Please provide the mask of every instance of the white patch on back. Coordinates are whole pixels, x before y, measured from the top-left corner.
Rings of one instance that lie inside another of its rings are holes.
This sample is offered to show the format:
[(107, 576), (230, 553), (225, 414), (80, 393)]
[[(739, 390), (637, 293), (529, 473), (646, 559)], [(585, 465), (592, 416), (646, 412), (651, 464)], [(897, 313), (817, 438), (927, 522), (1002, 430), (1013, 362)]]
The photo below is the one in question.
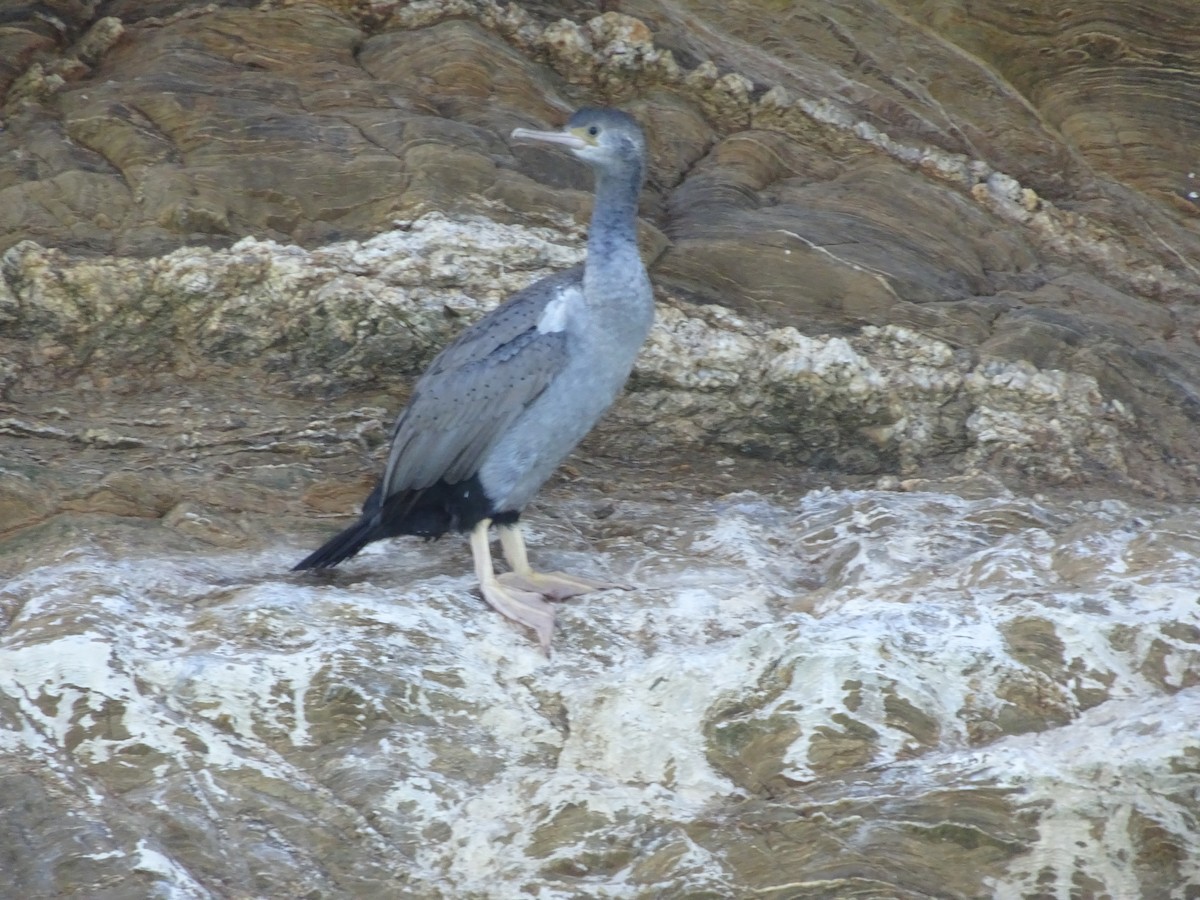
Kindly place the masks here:
[(542, 334), (565, 331), (572, 299), (578, 288), (564, 288), (559, 290), (554, 297), (544, 308), (538, 320), (537, 327), (538, 332)]

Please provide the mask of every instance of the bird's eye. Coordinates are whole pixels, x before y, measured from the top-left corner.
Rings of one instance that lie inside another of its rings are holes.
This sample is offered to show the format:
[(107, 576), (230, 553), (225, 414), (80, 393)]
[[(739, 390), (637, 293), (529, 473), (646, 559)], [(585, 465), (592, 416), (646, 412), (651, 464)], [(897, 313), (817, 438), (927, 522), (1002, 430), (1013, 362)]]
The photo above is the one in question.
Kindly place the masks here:
[(593, 125), (588, 127), (587, 132), (589, 136), (595, 136), (599, 134), (599, 129), (597, 125)]

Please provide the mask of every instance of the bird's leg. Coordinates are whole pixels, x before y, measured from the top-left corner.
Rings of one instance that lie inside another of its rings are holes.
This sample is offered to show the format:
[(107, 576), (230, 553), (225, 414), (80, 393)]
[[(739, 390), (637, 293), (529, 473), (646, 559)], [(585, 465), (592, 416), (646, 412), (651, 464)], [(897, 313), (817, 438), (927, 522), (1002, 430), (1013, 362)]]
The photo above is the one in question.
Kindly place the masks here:
[(532, 591), (554, 600), (561, 600), (598, 590), (614, 588), (629, 589), (626, 585), (608, 582), (595, 581), (559, 572), (540, 573), (533, 570), (528, 560), (523, 533), (519, 524), (498, 526), (503, 553), (512, 571), (499, 576), (500, 583), (525, 591)]
[(509, 619), (532, 628), (536, 633), (543, 651), (548, 657), (554, 626), (555, 610), (540, 593), (524, 590), (520, 586), (501, 583), (496, 577), (490, 548), (488, 531), (491, 521), (485, 518), (473, 529), (470, 540), (475, 569), (483, 597), (493, 608)]

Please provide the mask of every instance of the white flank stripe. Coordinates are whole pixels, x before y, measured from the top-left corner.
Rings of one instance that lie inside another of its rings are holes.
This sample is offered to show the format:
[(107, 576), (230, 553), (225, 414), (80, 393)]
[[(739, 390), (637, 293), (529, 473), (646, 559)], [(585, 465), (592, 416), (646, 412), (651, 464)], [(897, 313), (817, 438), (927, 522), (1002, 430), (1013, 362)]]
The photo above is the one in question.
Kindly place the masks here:
[(568, 309), (568, 295), (564, 292), (560, 292), (555, 298), (546, 305), (538, 321), (537, 330), (541, 333), (561, 332), (565, 329)]

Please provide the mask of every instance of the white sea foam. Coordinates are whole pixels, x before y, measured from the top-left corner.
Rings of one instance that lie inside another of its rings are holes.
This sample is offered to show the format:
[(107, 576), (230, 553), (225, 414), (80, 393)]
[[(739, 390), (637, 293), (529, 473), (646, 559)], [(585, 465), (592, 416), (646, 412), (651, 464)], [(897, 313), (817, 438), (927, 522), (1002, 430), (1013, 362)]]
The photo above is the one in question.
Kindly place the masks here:
[[(397, 543), (353, 563), (328, 585), (284, 574), (283, 553), (118, 560), (90, 551), (27, 572), (4, 585), (0, 599), (17, 612), (0, 643), (0, 690), (16, 714), (0, 725), (0, 755), (88, 780), (95, 810), (112, 801), (116, 771), (161, 789), (121, 797), (147, 815), (175, 821), (183, 798), (216, 828), (239, 803), (256, 816), (254, 796), (286, 797), (298, 821), (335, 819), (365, 836), (367, 852), (431, 896), (514, 896), (536, 881), (546, 897), (634, 897), (636, 858), (669, 839), (681, 884), (734, 884), (721, 845), (697, 843), (682, 826), (753, 793), (757, 778), (826, 791), (858, 771), (908, 784), (991, 786), (1011, 791), (1011, 814), (1037, 820), (1037, 837), (989, 882), (996, 896), (1021, 896), (1049, 876), (1065, 887), (1079, 874), (1124, 897), (1138, 891), (1136, 823), (1152, 821), (1180, 851), (1180, 878), (1200, 879), (1193, 770), (1200, 743), (1191, 724), (1200, 719), (1200, 564), (1188, 544), (1200, 517), (1188, 509), (1132, 511), (1123, 504), (1049, 503), (1002, 496), (969, 501), (953, 494), (819, 491), (791, 504), (748, 492), (682, 506), (628, 505), (648, 540), (615, 542), (600, 556), (575, 551), (559, 525), (530, 532), (531, 552), (555, 565), (585, 564), (632, 576), (637, 590), (590, 595), (562, 605), (555, 656), (547, 662), (529, 636), (489, 611), (474, 594), (462, 545)], [(161, 843), (144, 840), (91, 854), (98, 864), (129, 858), (169, 896), (207, 897), (212, 886), (183, 867)], [(609, 861), (572, 882), (545, 874), (598, 855)], [(275, 830), (291, 858), (317, 858), (320, 850)], [(632, 858), (603, 855), (623, 841), (640, 849)], [(857, 747), (858, 764), (829, 754), (840, 745)], [(214, 854), (240, 852), (216, 839)]]

